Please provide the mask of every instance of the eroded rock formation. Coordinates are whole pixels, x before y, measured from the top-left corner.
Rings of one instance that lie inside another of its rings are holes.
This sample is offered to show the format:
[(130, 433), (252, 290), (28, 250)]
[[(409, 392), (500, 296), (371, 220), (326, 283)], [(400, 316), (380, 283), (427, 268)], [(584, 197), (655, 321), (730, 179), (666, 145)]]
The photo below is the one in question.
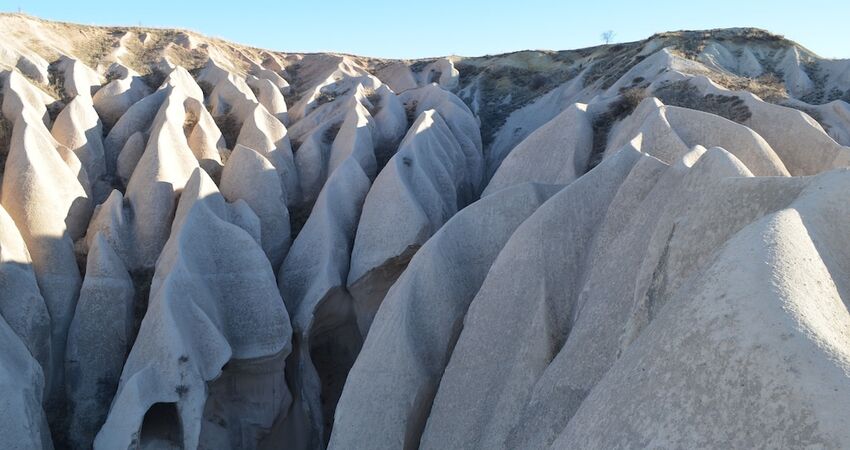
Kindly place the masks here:
[(844, 448), (850, 445), (850, 303), (847, 193), (850, 189), (850, 62), (824, 59), (783, 38), (755, 29), (662, 33), (638, 42), (561, 52), (525, 52), (487, 57), (394, 61), (335, 54), (287, 54), (241, 46), (186, 31), (75, 26), (0, 14), (0, 411), (0, 448), (375, 449), (455, 448), (784, 447)]

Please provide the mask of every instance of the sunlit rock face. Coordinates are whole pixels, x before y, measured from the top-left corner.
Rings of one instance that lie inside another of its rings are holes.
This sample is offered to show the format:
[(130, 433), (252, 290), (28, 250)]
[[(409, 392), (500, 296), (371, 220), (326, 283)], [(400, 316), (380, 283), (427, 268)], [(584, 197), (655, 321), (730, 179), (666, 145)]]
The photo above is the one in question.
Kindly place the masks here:
[(0, 448), (262, 449), (725, 448), (776, 447), (847, 448), (850, 444), (850, 242), (845, 237), (850, 221), (850, 61), (822, 59), (794, 43), (755, 28), (665, 33), (637, 42), (569, 51), (395, 61), (345, 55), (272, 52), (233, 44), (187, 31), (84, 27), (7, 14), (0, 20)]

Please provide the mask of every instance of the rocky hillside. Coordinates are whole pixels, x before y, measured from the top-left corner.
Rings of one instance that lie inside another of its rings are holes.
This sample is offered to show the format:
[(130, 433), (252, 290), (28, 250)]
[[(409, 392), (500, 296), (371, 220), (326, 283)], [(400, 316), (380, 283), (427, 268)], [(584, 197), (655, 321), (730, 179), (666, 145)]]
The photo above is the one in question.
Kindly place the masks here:
[(827, 60), (783, 38), (755, 28), (670, 32), (636, 42), (565, 51), (529, 51), (493, 56), (401, 61), (332, 54), (297, 54), (255, 49), (181, 30), (82, 26), (0, 14), (0, 437), (2, 448), (371, 449), (430, 448), (795, 447), (845, 448), (850, 445), (850, 226), (850, 60)]

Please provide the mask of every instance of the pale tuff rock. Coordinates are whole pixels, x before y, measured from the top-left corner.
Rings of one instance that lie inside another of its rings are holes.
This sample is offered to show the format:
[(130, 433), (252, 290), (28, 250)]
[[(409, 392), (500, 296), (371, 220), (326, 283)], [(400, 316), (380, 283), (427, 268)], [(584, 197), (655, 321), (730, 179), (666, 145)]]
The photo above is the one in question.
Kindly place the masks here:
[(366, 100), (371, 108), (367, 107), (375, 120), (377, 129), (373, 135), (376, 152), (382, 155), (388, 155), (384, 160), (388, 159), (395, 150), (408, 129), (408, 123), (404, 106), (398, 96), (384, 84), (375, 89), (372, 95), (368, 95)]
[(249, 78), (247, 81), (248, 85), (254, 90), (259, 103), (265, 107), (267, 111), (276, 117), (284, 126), (288, 126), (290, 123), (286, 104), (280, 88), (267, 79), (263, 78)]
[(110, 129), (104, 140), (105, 162), (108, 175), (115, 173), (119, 156), (127, 142), (133, 135), (139, 132), (145, 132), (150, 129), (152, 123), (169, 92), (170, 88), (157, 91), (145, 97), (131, 106)]
[(627, 120), (622, 123), (609, 140), (607, 153), (613, 153), (629, 142), (636, 148), (641, 149), (666, 162), (670, 163), (682, 156), (686, 150), (698, 144), (707, 147), (718, 146), (729, 150), (755, 174), (761, 176), (775, 176), (788, 175), (787, 169), (768, 143), (754, 131), (729, 120), (710, 114), (689, 109), (663, 105), (656, 99), (646, 99)]
[(389, 448), (848, 447), (850, 402), (847, 283), (850, 253), (843, 239), (850, 217), (846, 199), (850, 154), (850, 61), (824, 59), (784, 38), (754, 28), (660, 33), (642, 41), (563, 51), (521, 51), (495, 56), (394, 60), (335, 54), (298, 54), (256, 49), (180, 30), (86, 27), (0, 13), (0, 448), (155, 448), (256, 449)]
[(414, 74), (417, 76), (419, 85), (424, 85), (432, 83), (437, 83), (442, 87), (450, 90), (456, 88), (459, 82), (459, 72), (454, 66), (453, 62), (447, 58), (441, 58), (424, 67), (421, 72)]
[[(730, 155), (721, 149), (713, 149), (699, 158), (692, 171), (688, 169), (692, 162), (686, 158), (669, 167), (650, 159), (635, 167), (613, 202), (606, 219), (606, 226), (600, 229), (584, 286), (576, 299), (577, 307), (581, 309), (580, 320), (573, 320), (566, 342), (538, 380), (521, 415), (517, 419), (506, 444), (510, 446), (545, 447), (551, 443), (577, 410), (588, 393), (617, 358), (623, 341), (627, 340), (628, 332), (621, 336), (626, 323), (634, 313), (631, 297), (636, 284), (651, 280), (665, 248), (673, 226), (677, 207), (665, 212), (671, 198), (689, 199), (690, 195), (699, 195), (699, 189), (727, 176), (751, 176), (745, 168)], [(618, 272), (620, 282), (611, 284), (609, 274), (614, 271)], [(596, 326), (599, 320), (613, 325), (603, 328)], [(581, 359), (582, 365), (573, 364), (576, 359)], [(655, 228), (654, 234), (644, 231)]]
[(299, 176), (296, 168), (290, 140), (286, 127), (260, 104), (254, 104), (251, 108), (250, 113), (245, 116), (236, 141), (236, 145), (242, 145), (256, 151), (268, 159), (277, 171), (287, 199), (287, 205), (291, 206), (296, 204), (300, 194), (299, 185)]
[(133, 71), (116, 63), (111, 66), (108, 72), (115, 78), (97, 91), (93, 97), (94, 107), (104, 124), (110, 128), (136, 103), (151, 93), (151, 88), (147, 86), (139, 75)]
[[(421, 442), (422, 448), (498, 448), (503, 446), (508, 432), (533, 385), (533, 374), (542, 372), (566, 337), (567, 322), (574, 313), (574, 297), (581, 287), (582, 273), (595, 232), (601, 224), (609, 205), (634, 165), (642, 158), (650, 158), (632, 150), (623, 150), (553, 196), (518, 228), (494, 262), (481, 288), (469, 307), (462, 331), (441, 380)], [(499, 365), (492, 365), (493, 351), (482, 351), (480, 346), (484, 341), (490, 349), (499, 348)]]
[[(291, 248), (278, 276), (281, 294), (292, 317), (296, 344), (291, 357), (290, 366), (294, 372), (292, 421), (302, 420), (307, 423), (293, 438), (293, 442), (303, 442), (304, 448), (314, 448), (323, 446), (330, 434), (336, 401), (341, 393), (346, 374), (360, 351), (361, 339), (354, 314), (352, 299), (346, 288), (346, 281), (349, 270), (349, 257), (353, 244), (362, 205), (370, 186), (370, 180), (354, 158), (348, 158), (331, 175), (317, 199), (313, 211)], [(319, 361), (313, 359), (314, 353), (318, 355)], [(328, 360), (327, 354), (333, 355), (333, 360)]]
[(255, 151), (238, 144), (231, 154), (221, 176), (220, 189), (224, 198), (231, 202), (241, 199), (245, 201), (258, 216), (261, 227), (261, 244), (275, 272), (279, 267), (290, 247), (290, 219), (286, 204), (286, 195), (282, 189), (279, 176), (274, 167), (266, 158)]
[(66, 98), (82, 97), (88, 99), (91, 103), (92, 96), (98, 88), (102, 85), (103, 77), (94, 70), (79, 60), (63, 56), (54, 64), (55, 68), (62, 80), (62, 93)]
[(186, 109), (186, 118), (184, 122), (183, 129), (187, 139), (187, 143), (202, 168), (214, 179), (218, 179), (221, 175), (222, 165), (222, 154), (227, 153), (226, 144), (221, 132), (210, 114), (206, 109), (202, 101), (192, 98), (187, 98), (184, 104)]
[(485, 175), (488, 180), (499, 167), (504, 158), (509, 154), (514, 147), (536, 130), (551, 120), (572, 104), (591, 99), (582, 99), (580, 94), (583, 86), (581, 77), (576, 77), (538, 98), (534, 102), (515, 111), (506, 119), (505, 123), (496, 134), (485, 155), (486, 170)]
[(52, 103), (54, 99), (30, 83), (20, 72), (14, 70), (0, 74), (3, 82), (3, 94), (2, 113), (5, 118), (13, 123), (21, 116), (26, 115), (38, 120), (48, 123), (47, 110), (46, 105)]
[[(786, 200), (797, 200), (749, 224), (719, 248), (717, 257), (692, 280), (692, 287), (675, 294), (621, 359), (609, 371), (555, 443), (556, 448), (581, 448), (586, 445), (615, 446), (636, 441), (665, 443), (672, 446), (708, 445), (717, 447), (759, 445), (778, 445), (839, 447), (847, 438), (846, 418), (836, 412), (847, 407), (847, 341), (840, 329), (847, 326), (847, 305), (839, 297), (846, 287), (830, 273), (842, 262), (847, 249), (819, 246), (820, 240), (847, 211), (835, 205), (829, 188), (847, 184), (847, 171), (835, 171), (813, 178), (805, 189), (786, 192)], [(710, 421), (692, 420), (694, 389), (706, 400), (699, 408), (715, 419)], [(769, 415), (730, 414), (721, 412), (750, 410), (771, 411)], [(666, 377), (664, 392), (648, 380), (659, 376)], [(685, 324), (672, 318), (685, 315), (699, 320)], [(658, 408), (643, 408), (648, 397), (654, 398)], [(667, 424), (663, 427), (641, 427), (647, 423)], [(770, 323), (770, 327), (747, 326), (756, 323)], [(716, 383), (718, 379), (737, 380), (733, 383)], [(769, 395), (757, 395), (767, 389)]]
[[(749, 92), (730, 92), (719, 87), (705, 76), (691, 77), (690, 82), (705, 94), (718, 94), (735, 95), (743, 101), (751, 115), (742, 123), (756, 132), (767, 141), (781, 159), (792, 176), (813, 175), (834, 168), (845, 166), (850, 149), (837, 143), (824, 131), (822, 127), (807, 114), (799, 110), (765, 102)], [(840, 124), (838, 130), (842, 129)]]
[[(259, 104), (253, 92), (248, 85), (245, 80), (230, 73), (215, 85), (207, 100), (210, 109), (210, 113), (215, 117), (231, 115), (238, 124), (241, 124), (247, 117), (251, 115), (256, 105), (260, 105)], [(200, 83), (205, 81), (199, 78), (198, 82)]]
[(389, 86), (395, 93), (401, 93), (407, 90), (419, 87), (419, 83), (417, 81), (408, 65), (400, 62), (393, 62), (382, 67), (376, 71), (376, 76)]
[(477, 121), (467, 106), (457, 96), (435, 85), (429, 85), (422, 88), (405, 92), (401, 98), (405, 105), (413, 111), (415, 117), (420, 117), (425, 111), (434, 110), (444, 119), (458, 143), (465, 159), (466, 170), (459, 194), (463, 201), (470, 202), (477, 198), (480, 191), (484, 173), (481, 138)]
[(41, 368), (3, 318), (0, 316), (0, 390), (3, 394), (0, 398), (0, 438), (7, 448), (26, 449), (39, 449), (48, 450), (53, 448), (46, 419), (41, 406), (44, 381)]
[[(282, 94), (288, 94), (290, 89), (289, 82), (280, 74), (285, 74), (285, 70), (281, 67), (279, 63), (269, 65), (271, 67), (265, 67), (256, 64), (252, 64), (249, 74), (261, 80), (267, 80)], [(273, 61), (273, 59), (268, 59), (265, 61)]]
[(549, 184), (568, 184), (584, 174), (587, 169), (593, 143), (593, 131), (590, 118), (586, 110), (586, 105), (576, 104), (563, 112), (541, 127), (515, 147), (502, 163), (488, 184), (482, 195), (486, 196), (506, 187), (527, 182), (533, 182)]
[(89, 98), (79, 96), (71, 100), (59, 114), (54, 123), (51, 132), (54, 138), (62, 145), (66, 147), (76, 155), (86, 172), (88, 184), (91, 188), (92, 199), (95, 203), (99, 203), (105, 199), (110, 189), (106, 173), (102, 126)]
[[(218, 377), (228, 361), (234, 360), (238, 366), (289, 353), (289, 320), (276, 286), (271, 268), (260, 247), (249, 233), (229, 221), (230, 209), (206, 174), (196, 168), (180, 200), (170, 238), (157, 265), (147, 312), (137, 338), (124, 367), (117, 393), (106, 422), (95, 439), (95, 448), (125, 448), (137, 439), (143, 446), (161, 440), (166, 444), (195, 448), (199, 445), (204, 420), (203, 411), (208, 401), (206, 383)], [(282, 375), (283, 367), (279, 363), (276, 370), (257, 380), (272, 408), (253, 412), (258, 420), (228, 421), (224, 426), (230, 442), (245, 442), (243, 438), (260, 436), (289, 401)], [(148, 412), (152, 407), (159, 415), (173, 407), (173, 422)], [(212, 389), (209, 401), (220, 400), (217, 390)], [(169, 443), (170, 431), (183, 438)], [(225, 390), (221, 395), (233, 394)]]
[[(404, 273), (389, 291), (373, 323), (363, 349), (349, 376), (336, 414), (330, 448), (416, 448), (437, 387), (461, 328), (466, 309), (480, 287), (493, 261), (516, 227), (537, 209), (558, 187), (524, 183), (501, 191), (471, 205), (450, 219), (414, 256)], [(430, 282), (436, 278), (445, 282), (437, 284)], [(369, 401), (379, 397), (380, 402)]]
[(183, 105), (186, 98), (178, 88), (169, 87), (161, 91), (166, 97), (153, 121), (150, 137), (144, 152), (135, 169), (127, 185), (126, 198), (134, 213), (134, 220), (131, 224), (133, 237), (137, 246), (136, 260), (127, 268), (153, 267), (168, 237), (177, 200), (177, 193), (183, 189), (191, 173), (199, 165), (187, 143), (182, 126), (186, 115)]
[(89, 198), (77, 175), (60, 156), (58, 143), (52, 138), (38, 114), (38, 110), (26, 104), (16, 117), (7, 115), (11, 103), (18, 102), (27, 97), (18, 94), (15, 79), (20, 76), (13, 73), (8, 77), (4, 90), (4, 116), (13, 118), (14, 125), (3, 180), (1, 203), (17, 226), (30, 253), (38, 284), (51, 317), (51, 362), (45, 371), (48, 382), (50, 405), (47, 412), (55, 419), (60, 412), (63, 390), (63, 363), (67, 332), (71, 321), (81, 280), (74, 252), (74, 241), (84, 234), (91, 212)]
[(399, 150), (377, 177), (364, 205), (351, 258), (351, 267), (348, 278), (348, 286), (355, 300), (355, 309), (361, 333), (365, 336), (373, 317), (388, 289), (404, 269), (415, 251), (457, 211), (465, 206), (464, 188), (469, 189), (474, 183), (469, 179), (481, 172), (481, 164), (471, 164), (458, 139), (470, 140), (468, 136), (457, 136), (439, 113), (429, 109), (421, 114), (401, 144)]
[(0, 315), (9, 327), (19, 338), (42, 368), (46, 370), (50, 368), (50, 353), (51, 349), (50, 332), (50, 315), (38, 287), (29, 252), (16, 225), (6, 211), (0, 205)]
[(134, 284), (123, 262), (103, 236), (98, 232), (89, 245), (86, 272), (73, 321), (69, 330), (66, 357), (66, 375), (68, 390), (70, 425), (70, 444), (76, 448), (85, 448), (90, 445), (107, 416), (112, 397), (115, 393), (123, 365), (133, 339), (134, 307)]
[(375, 122), (371, 115), (365, 107), (358, 103), (350, 110), (333, 140), (330, 150), (327, 165), (327, 173), (332, 174), (347, 158), (354, 158), (371, 180), (375, 178), (378, 171), (373, 138), (375, 134)]
[(179, 88), (185, 94), (188, 99), (194, 100), (198, 103), (203, 104), (204, 100), (204, 93), (198, 84), (189, 72), (184, 68), (179, 66), (175, 66), (164, 72), (169, 74), (158, 89), (163, 89), (169, 86)]
[(130, 136), (126, 141), (118, 156), (116, 164), (116, 175), (121, 186), (127, 186), (131, 177), (145, 150), (147, 138), (145, 133), (141, 131), (137, 131)]
[(339, 164), (350, 156), (354, 157), (372, 180), (377, 173), (377, 161), (375, 155), (373, 135), (376, 125), (368, 109), (360, 103), (358, 97), (351, 97), (348, 102), (351, 106), (344, 119), (340, 118), (341, 122), (332, 122), (321, 125), (312, 131), (298, 149), (296, 156), (296, 164), (300, 181), (301, 201), (302, 207), (308, 207), (314, 203), (325, 182)]

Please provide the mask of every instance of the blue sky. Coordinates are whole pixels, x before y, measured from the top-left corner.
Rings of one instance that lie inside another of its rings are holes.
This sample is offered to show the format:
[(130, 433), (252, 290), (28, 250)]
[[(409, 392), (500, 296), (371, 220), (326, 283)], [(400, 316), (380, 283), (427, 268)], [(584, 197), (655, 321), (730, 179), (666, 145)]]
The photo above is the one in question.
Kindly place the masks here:
[(378, 57), (415, 58), (453, 54), (475, 56), (527, 49), (568, 49), (598, 45), (602, 31), (610, 29), (616, 32), (614, 40), (620, 42), (642, 39), (656, 32), (683, 29), (699, 29), (738, 26), (755, 26), (785, 35), (824, 57), (850, 58), (850, 0), (762, 1), (739, 0), (687, 1), (618, 1), (587, 0), (578, 2), (559, 0), (480, 1), (476, 0), (429, 0), (413, 2), (378, 0), (365, 1), (303, 0), (202, 2), (174, 0), (48, 1), (0, 0), (0, 10), (24, 12), (48, 19), (99, 25), (136, 25), (184, 28), (246, 44), (283, 51), (335, 51)]

